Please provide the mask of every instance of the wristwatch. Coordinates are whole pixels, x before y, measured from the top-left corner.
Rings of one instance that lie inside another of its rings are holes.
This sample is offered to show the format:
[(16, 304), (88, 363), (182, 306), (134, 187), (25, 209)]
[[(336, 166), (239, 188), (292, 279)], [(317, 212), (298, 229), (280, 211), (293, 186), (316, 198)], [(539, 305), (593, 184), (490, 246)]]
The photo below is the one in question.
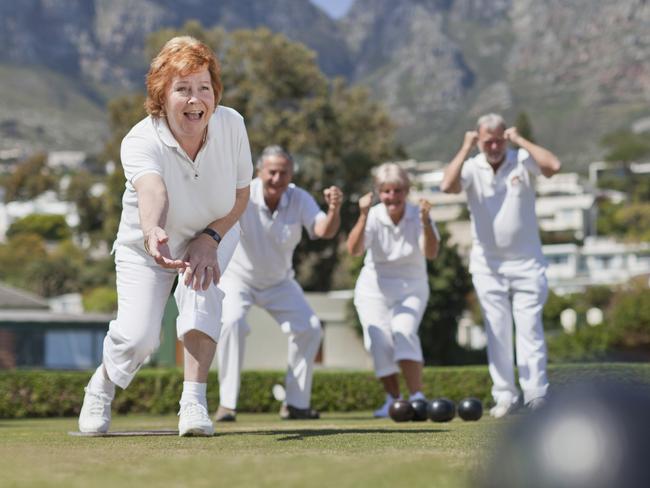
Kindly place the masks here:
[(208, 235), (218, 244), (221, 242), (222, 238), (220, 234), (216, 231), (208, 227), (206, 227), (202, 232), (203, 234), (207, 234)]

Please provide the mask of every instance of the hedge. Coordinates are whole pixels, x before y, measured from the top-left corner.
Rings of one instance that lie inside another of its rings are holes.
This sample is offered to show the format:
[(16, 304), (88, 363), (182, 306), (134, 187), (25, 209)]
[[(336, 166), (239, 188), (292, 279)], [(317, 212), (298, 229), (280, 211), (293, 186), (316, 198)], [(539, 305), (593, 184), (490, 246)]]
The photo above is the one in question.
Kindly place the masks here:
[[(83, 389), (90, 377), (90, 372), (33, 371), (12, 370), (0, 372), (0, 418), (78, 416), (83, 396)], [(384, 395), (379, 383), (369, 371), (316, 371), (313, 384), (312, 406), (322, 411), (347, 411), (370, 410), (383, 403)], [(165, 414), (176, 412), (183, 382), (182, 370), (174, 369), (142, 369), (127, 390), (118, 390), (113, 406), (113, 412)], [(457, 401), (468, 396), (474, 396), (489, 404), (491, 383), (486, 366), (467, 366), (463, 367), (427, 367), (424, 371), (424, 393), (429, 398), (444, 396)], [(606, 364), (582, 364), (550, 365), (549, 370), (550, 383), (555, 387), (590, 376), (621, 381), (639, 381), (650, 383), (650, 364), (610, 363)], [(238, 410), (244, 412), (273, 412), (280, 407), (271, 394), (272, 385), (283, 382), (284, 373), (277, 371), (245, 371), (243, 375)], [(218, 405), (218, 384), (216, 372), (210, 372), (208, 402), (212, 410)]]

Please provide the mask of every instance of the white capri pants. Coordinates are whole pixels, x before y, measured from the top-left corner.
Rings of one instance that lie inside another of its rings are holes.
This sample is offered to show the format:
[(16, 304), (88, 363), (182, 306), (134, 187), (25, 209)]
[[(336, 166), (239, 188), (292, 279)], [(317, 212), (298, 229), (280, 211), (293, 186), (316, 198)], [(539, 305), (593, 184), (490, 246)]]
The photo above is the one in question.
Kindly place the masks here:
[(303, 291), (295, 280), (287, 279), (276, 285), (263, 289), (253, 288), (229, 272), (218, 285), (226, 292), (223, 304), (223, 321), (221, 333), (217, 346), (217, 356), (220, 386), (220, 404), (227, 408), (236, 409), (241, 379), (241, 371), (244, 359), (246, 335), (251, 331), (246, 321), (246, 315), (250, 307), (254, 304), (264, 309), (274, 318), (288, 338), (288, 366), (285, 381), (286, 401), (289, 405), (299, 408), (308, 408), (310, 404), (314, 362), (321, 341), (322, 331), (320, 322), (305, 299)]
[(362, 272), (355, 287), (354, 302), (364, 333), (364, 347), (372, 355), (376, 377), (382, 378), (399, 372), (398, 362), (404, 360), (423, 362), (423, 356), (418, 331), (429, 298), (429, 288), (426, 279), (416, 279), (412, 280), (400, 279), (374, 278), (368, 273)]
[(497, 403), (509, 404), (517, 401), (519, 396), (515, 381), (513, 343), (513, 317), (516, 331), (516, 359), (519, 376), (519, 382), (524, 395), (525, 404), (536, 398), (545, 396), (548, 389), (548, 382), (546, 372), (547, 355), (542, 322), (542, 311), (548, 295), (548, 287), (546, 277), (543, 269), (534, 268), (523, 272), (492, 274), (473, 274), (472, 279), (482, 310), (486, 329), (489, 370), (493, 382), (492, 395)]
[[(160, 343), (161, 325), (165, 307), (178, 271), (161, 268), (153, 262), (146, 264), (135, 262), (134, 257), (142, 258), (134, 251), (121, 246), (116, 249), (116, 279), (118, 299), (118, 309), (116, 319), (110, 322), (109, 329), (103, 343), (103, 363), (111, 381), (122, 388), (128, 386), (146, 358), (158, 348)], [(206, 334), (216, 342), (220, 333), (223, 292), (212, 283), (207, 290), (195, 290), (185, 285), (180, 278), (174, 294), (179, 312), (177, 320), (177, 336), (181, 341), (184, 335), (191, 330), (198, 330)], [(236, 225), (225, 235), (218, 248), (218, 263), (223, 274), (239, 241), (240, 227)]]

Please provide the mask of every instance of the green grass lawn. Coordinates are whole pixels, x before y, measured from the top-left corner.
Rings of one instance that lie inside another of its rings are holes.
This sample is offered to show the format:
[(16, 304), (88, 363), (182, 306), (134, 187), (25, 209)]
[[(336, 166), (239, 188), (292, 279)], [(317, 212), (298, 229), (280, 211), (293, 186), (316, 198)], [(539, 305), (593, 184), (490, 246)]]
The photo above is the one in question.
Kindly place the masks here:
[[(486, 454), (505, 422), (483, 417), (479, 422), (464, 422), (457, 418), (449, 423), (418, 422), (396, 423), (389, 419), (373, 420), (368, 412), (326, 413), (319, 421), (280, 421), (276, 414), (239, 414), (237, 423), (217, 425), (217, 435), (212, 438), (180, 438), (174, 435), (101, 437), (74, 437), (67, 433), (77, 429), (76, 418), (52, 419), (0, 420), (0, 484), (3, 488), (32, 486), (99, 487), (161, 486), (170, 487), (326, 487), (330, 488), (349, 487), (448, 487), (471, 486), (486, 462)], [(177, 429), (177, 417), (131, 415), (114, 417), (110, 431), (165, 430)]]

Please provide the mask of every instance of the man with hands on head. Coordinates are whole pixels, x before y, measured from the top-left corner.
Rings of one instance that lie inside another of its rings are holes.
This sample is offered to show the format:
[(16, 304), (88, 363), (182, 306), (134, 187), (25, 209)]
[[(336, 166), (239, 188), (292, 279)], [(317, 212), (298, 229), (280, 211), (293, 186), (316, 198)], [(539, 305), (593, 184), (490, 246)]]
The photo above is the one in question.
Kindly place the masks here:
[(355, 256), (365, 255), (364, 264), (355, 287), (354, 302), (364, 333), (364, 346), (372, 355), (375, 373), (386, 393), (384, 404), (373, 413), (376, 418), (387, 417), (392, 403), (401, 398), (398, 373), (401, 369), (412, 400), (424, 399), (422, 379), (423, 357), (418, 331), (429, 296), (426, 259), (434, 259), (438, 252), (440, 238), (434, 222), (430, 218), (431, 205), (428, 201), (421, 199), (418, 206), (408, 203), (407, 198), (410, 188), (410, 180), (405, 170), (395, 163), (385, 163), (377, 168), (375, 176), (375, 187), (381, 202), (371, 207), (373, 193), (368, 193), (359, 199), (360, 215), (347, 240), (348, 251)]
[[(513, 360), (513, 318), (516, 332), (516, 358), (523, 401), (530, 409), (539, 408), (543, 403), (549, 386), (546, 373), (546, 348), (543, 331), (542, 312), (549, 291), (545, 274), (546, 264), (542, 251), (535, 209), (535, 178), (541, 174), (548, 178), (560, 170), (561, 164), (554, 154), (522, 137), (515, 127), (507, 128), (503, 118), (496, 114), (488, 114), (478, 118), (477, 131), (466, 131), (462, 147), (445, 170), (440, 190), (450, 193), (465, 191), (471, 216), (473, 241), (469, 268), (482, 311), (487, 335), (489, 370), (493, 382), (492, 393), (495, 403), (490, 412), (492, 416), (499, 418), (512, 412), (519, 406), (520, 398), (515, 381)], [(472, 158), (468, 157), (476, 144), (480, 153)], [(508, 142), (519, 147), (509, 149)]]
[(311, 391), (314, 362), (320, 343), (322, 334), (320, 322), (306, 301), (303, 291), (295, 279), (292, 261), (294, 250), (301, 240), (303, 227), (312, 239), (329, 239), (335, 236), (340, 226), (340, 210), (343, 196), (339, 188), (331, 186), (323, 191), (327, 212), (321, 210), (312, 196), (292, 183), (294, 163), (291, 155), (280, 146), (274, 145), (264, 149), (257, 162), (257, 177), (251, 183), (250, 201), (240, 220), (242, 232), (241, 241), (219, 286), (225, 293), (222, 330), (217, 349), (220, 387), (220, 406), (214, 418), (218, 421), (235, 421), (245, 347), (245, 339), (250, 330), (245, 316), (253, 304), (265, 309), (288, 335), (288, 368), (285, 380), (286, 398), (279, 415), (284, 419), (319, 419), (319, 413), (310, 407)]

